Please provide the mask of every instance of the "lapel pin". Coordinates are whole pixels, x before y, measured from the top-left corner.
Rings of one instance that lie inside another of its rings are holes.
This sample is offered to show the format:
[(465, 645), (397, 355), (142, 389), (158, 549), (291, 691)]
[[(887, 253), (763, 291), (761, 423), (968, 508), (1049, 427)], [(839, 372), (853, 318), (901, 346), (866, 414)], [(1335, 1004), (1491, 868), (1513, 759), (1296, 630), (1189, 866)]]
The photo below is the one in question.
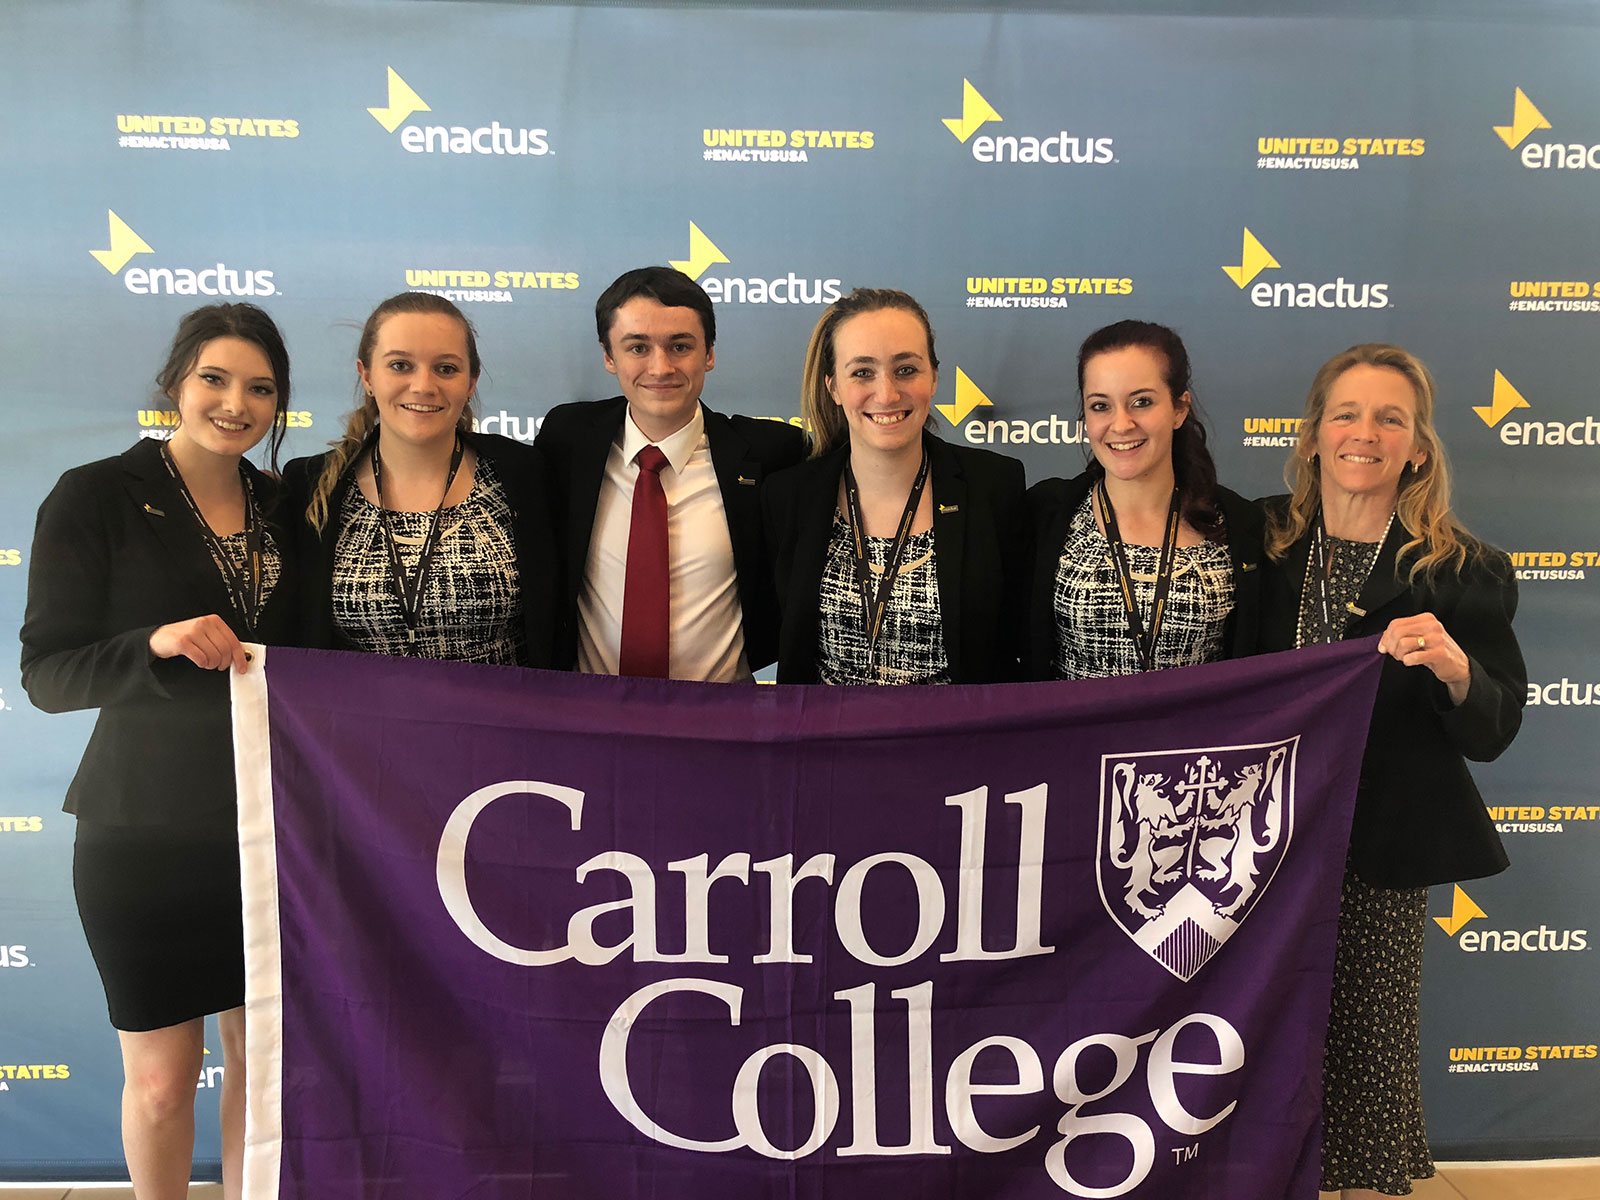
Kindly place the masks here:
[(1241, 572), (1246, 572), (1255, 570), (1258, 566), (1258, 563), (1254, 562), (1241, 563)]
[(946, 505), (941, 503), (938, 507), (938, 512), (942, 515), (959, 511), (959, 505), (955, 504)]
[(1358, 617), (1366, 617), (1367, 611), (1359, 607), (1353, 602), (1347, 602), (1346, 607), (1348, 611)]
[(737, 483), (744, 485), (753, 486), (756, 484), (756, 480), (745, 476), (741, 474), (737, 478)]
[(143, 504), (144, 511), (158, 517), (165, 517), (164, 511), (154, 507), (148, 503)]

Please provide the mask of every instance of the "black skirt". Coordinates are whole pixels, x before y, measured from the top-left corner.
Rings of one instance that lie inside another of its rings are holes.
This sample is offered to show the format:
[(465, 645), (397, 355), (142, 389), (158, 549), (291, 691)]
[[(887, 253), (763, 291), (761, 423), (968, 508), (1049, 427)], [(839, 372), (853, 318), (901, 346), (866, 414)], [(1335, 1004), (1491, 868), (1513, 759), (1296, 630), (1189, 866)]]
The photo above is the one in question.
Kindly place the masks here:
[(186, 830), (167, 826), (122, 826), (79, 820), (73, 859), (74, 889), (82, 925), (105, 990), (111, 1024), (118, 1030), (133, 1032), (161, 1029), (244, 1004), (244, 971), (239, 858), (236, 833), (227, 829)]

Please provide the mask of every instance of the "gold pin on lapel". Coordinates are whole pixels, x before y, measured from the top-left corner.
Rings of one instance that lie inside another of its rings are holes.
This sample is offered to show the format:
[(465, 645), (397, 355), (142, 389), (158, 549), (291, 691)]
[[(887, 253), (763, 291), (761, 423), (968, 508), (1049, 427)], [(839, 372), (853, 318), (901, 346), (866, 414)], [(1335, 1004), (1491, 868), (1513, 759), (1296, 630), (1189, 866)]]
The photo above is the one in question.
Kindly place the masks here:
[(737, 482), (742, 485), (755, 486), (757, 481), (754, 479), (739, 475), (737, 478)]
[(1346, 607), (1348, 611), (1358, 617), (1366, 617), (1367, 611), (1358, 607), (1354, 602), (1347, 602)]
[(154, 507), (146, 502), (143, 506), (144, 511), (158, 517), (165, 517), (164, 511)]
[(955, 504), (946, 505), (940, 504), (937, 511), (941, 514), (953, 513), (959, 511), (959, 505)]
[(1246, 572), (1255, 570), (1258, 566), (1258, 563), (1252, 562), (1247, 562), (1240, 565), (1241, 572)]

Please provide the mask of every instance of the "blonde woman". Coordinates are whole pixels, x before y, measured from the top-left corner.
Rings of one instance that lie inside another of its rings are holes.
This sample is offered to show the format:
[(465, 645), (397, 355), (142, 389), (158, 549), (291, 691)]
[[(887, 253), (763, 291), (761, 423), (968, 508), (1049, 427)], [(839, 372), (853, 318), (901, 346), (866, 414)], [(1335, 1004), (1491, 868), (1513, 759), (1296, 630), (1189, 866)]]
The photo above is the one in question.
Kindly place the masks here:
[(926, 429), (938, 380), (938, 361), (928, 315), (910, 295), (890, 289), (858, 289), (826, 309), (811, 338), (804, 374), (801, 408), (815, 440), (812, 459), (770, 478), (761, 496), (782, 613), (778, 653), (778, 681), (848, 684), (989, 682), (1017, 678), (1017, 613), (1027, 549), (1023, 466), (1013, 458), (941, 441)]
[(551, 655), (555, 560), (542, 495), (537, 451), (512, 439), (472, 432), (471, 402), (482, 370), (473, 328), (452, 301), (427, 293), (409, 292), (382, 301), (367, 320), (358, 345), (356, 368), (363, 399), (330, 452), (289, 463), (284, 474), (291, 511), (300, 515), (301, 640), (309, 645), (405, 656), (548, 667)]
[(1354, 346), (1323, 365), (1312, 384), (1298, 442), (1285, 474), (1293, 493), (1267, 502), (1269, 567), (1263, 580), (1262, 650), (1279, 650), (1339, 639), (1378, 636), (1384, 664), (1362, 767), (1343, 895), (1325, 1070), (1323, 1188), (1354, 1198), (1411, 1193), (1411, 1180), (1432, 1176), (1420, 1096), (1420, 981), (1427, 886), (1497, 874), (1508, 862), (1465, 760), (1488, 761), (1503, 753), (1519, 729), (1526, 688), (1525, 666), (1511, 624), (1518, 599), (1514, 573), (1505, 554), (1471, 537), (1451, 513), (1449, 471), (1433, 422), (1434, 381), (1412, 354), (1388, 344)]

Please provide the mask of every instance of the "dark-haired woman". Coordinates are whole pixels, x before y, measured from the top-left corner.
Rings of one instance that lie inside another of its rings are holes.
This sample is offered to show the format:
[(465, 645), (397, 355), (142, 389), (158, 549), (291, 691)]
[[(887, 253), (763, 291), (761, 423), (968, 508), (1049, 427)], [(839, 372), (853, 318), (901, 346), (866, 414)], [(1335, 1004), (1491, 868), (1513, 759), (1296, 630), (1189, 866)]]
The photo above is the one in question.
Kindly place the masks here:
[(1096, 678), (1201, 663), (1254, 652), (1262, 523), (1256, 508), (1218, 484), (1202, 423), (1193, 408), (1188, 355), (1179, 337), (1165, 326), (1127, 320), (1097, 331), (1082, 343), (1078, 359), (1083, 435), (1094, 456), (1086, 471), (1073, 478), (1044, 480), (1028, 491), (1035, 538), (1028, 602), (1026, 676), (1035, 679)]
[(1525, 666), (1511, 624), (1517, 601), (1516, 578), (1506, 555), (1470, 536), (1451, 512), (1449, 471), (1433, 421), (1435, 384), (1424, 364), (1399, 346), (1366, 343), (1325, 362), (1312, 383), (1296, 449), (1285, 471), (1293, 494), (1268, 501), (1267, 565), (1262, 585), (1261, 649), (1281, 650), (1344, 638), (1380, 637), (1383, 666), (1362, 764), (1342, 899), (1325, 1062), (1322, 1187), (1356, 1198), (1410, 1194), (1412, 1180), (1434, 1175), (1422, 1113), (1420, 1075), (1420, 991), (1427, 887), (1499, 873), (1508, 861), (1464, 760), (1489, 761), (1502, 754), (1518, 731), (1527, 688)]
[(812, 336), (805, 367), (801, 408), (814, 437), (813, 458), (768, 479), (761, 498), (781, 608), (778, 681), (842, 684), (980, 683), (1017, 678), (1014, 602), (1019, 595), (1027, 550), (1021, 463), (991, 452), (948, 444), (925, 430), (938, 380), (934, 336), (925, 310), (903, 291), (858, 289), (826, 309)]
[(303, 639), (308, 645), (405, 656), (544, 667), (551, 659), (555, 560), (542, 498), (537, 451), (512, 439), (472, 432), (471, 404), (481, 370), (474, 329), (448, 298), (411, 291), (385, 300), (370, 314), (359, 341), (356, 366), (363, 401), (349, 417), (343, 437), (325, 454), (291, 462), (284, 472), (288, 506), (300, 519), (303, 584), (300, 602)]
[(236, 808), (227, 671), (246, 669), (243, 641), (284, 642), (293, 608), (279, 553), (286, 539), (264, 519), (274, 506), (274, 483), (242, 457), (266, 438), (273, 463), (283, 434), (290, 387), (288, 357), (278, 330), (265, 312), (249, 304), (218, 304), (185, 315), (156, 382), (180, 415), (170, 441), (144, 440), (121, 455), (67, 471), (41, 506), (31, 557), (21, 665), (23, 684), (36, 707), (52, 712), (97, 708), (101, 711), (64, 806), (78, 817), (74, 854), (74, 888), (85, 935), (104, 985), (111, 1024), (118, 1030), (123, 1059), (122, 1134), (130, 1178), (139, 1197), (160, 1200), (185, 1196), (193, 1157), (195, 1090), (202, 1068), (204, 1017), (218, 1013), (225, 1069), (220, 1098), (224, 1195), (240, 1195), (244, 1120), (244, 974)]

